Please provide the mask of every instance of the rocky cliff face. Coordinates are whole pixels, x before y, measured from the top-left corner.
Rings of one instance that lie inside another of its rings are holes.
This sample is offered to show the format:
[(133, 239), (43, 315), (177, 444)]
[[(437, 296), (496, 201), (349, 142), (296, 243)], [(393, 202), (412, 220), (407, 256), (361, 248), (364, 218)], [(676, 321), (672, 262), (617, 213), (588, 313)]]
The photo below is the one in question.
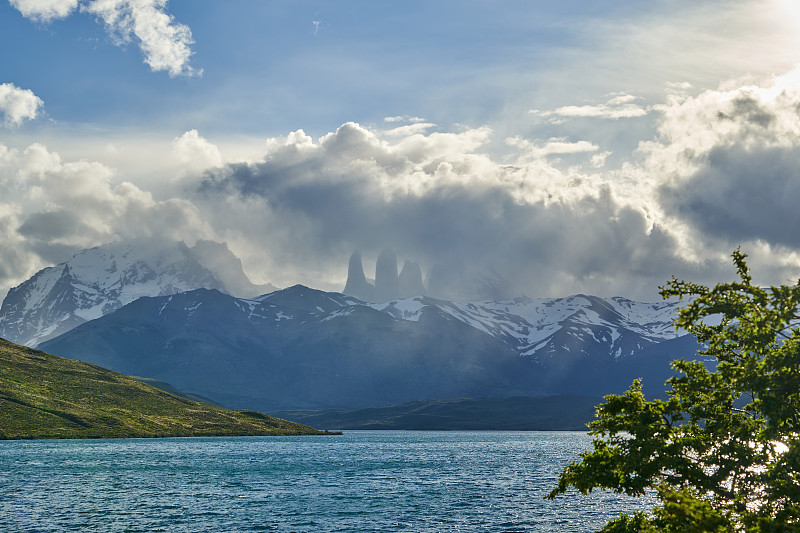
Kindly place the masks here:
[(419, 264), (406, 259), (399, 276), (397, 272), (397, 256), (392, 250), (384, 249), (379, 256), (376, 265), (374, 286), (365, 277), (360, 252), (354, 252), (350, 258), (347, 281), (343, 293), (360, 299), (367, 302), (377, 303), (425, 295), (448, 301), (484, 301), (508, 298), (512, 296), (510, 285), (502, 276), (490, 269), (461, 265), (446, 267), (442, 265), (435, 265), (430, 271), (427, 287), (423, 282), (423, 275)]
[(423, 281), (421, 268), (417, 263), (409, 260), (405, 260), (402, 271), (398, 274), (397, 265), (397, 256), (392, 250), (386, 249), (381, 252), (376, 263), (375, 280), (374, 286), (367, 280), (364, 273), (361, 254), (357, 251), (352, 254), (349, 261), (347, 281), (343, 293), (366, 302), (377, 303), (423, 295), (427, 294)]
[(363, 268), (362, 260), (360, 252), (354, 251), (350, 258), (348, 268), (348, 275), (345, 287), (343, 293), (368, 302), (374, 300), (375, 287), (366, 280)]
[(426, 290), (423, 283), (422, 272), (420, 266), (415, 262), (406, 259), (399, 275), (398, 284), (398, 297), (404, 299), (426, 294)]
[(386, 249), (381, 252), (377, 260), (375, 276), (375, 301), (388, 301), (399, 297), (399, 283), (397, 265), (397, 257), (393, 251)]

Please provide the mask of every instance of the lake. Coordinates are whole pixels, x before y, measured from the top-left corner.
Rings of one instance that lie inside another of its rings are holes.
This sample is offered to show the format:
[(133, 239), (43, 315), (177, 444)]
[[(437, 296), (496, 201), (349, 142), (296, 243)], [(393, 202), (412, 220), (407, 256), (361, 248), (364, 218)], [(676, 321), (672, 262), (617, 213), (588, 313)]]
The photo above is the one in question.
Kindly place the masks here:
[(599, 492), (586, 497), (571, 493), (552, 501), (543, 500), (562, 468), (590, 446), (588, 434), (577, 432), (466, 432), (348, 431), (342, 436), (23, 441), (0, 441), (0, 531), (40, 532), (61, 531), (195, 532), (202, 531), (361, 532), (365, 531), (452, 532), (585, 532), (594, 531), (620, 512), (647, 508), (652, 502)]

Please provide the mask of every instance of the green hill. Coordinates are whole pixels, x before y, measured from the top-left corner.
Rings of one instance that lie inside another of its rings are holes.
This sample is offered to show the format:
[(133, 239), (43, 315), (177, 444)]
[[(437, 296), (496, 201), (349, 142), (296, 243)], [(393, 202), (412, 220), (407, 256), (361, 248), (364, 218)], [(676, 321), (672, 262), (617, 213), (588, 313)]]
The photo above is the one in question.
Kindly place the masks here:
[(223, 408), (178, 397), (129, 377), (88, 363), (62, 358), (0, 339), (0, 439), (140, 437), (272, 435), (310, 435), (322, 433), (310, 427), (247, 410), (231, 411)]

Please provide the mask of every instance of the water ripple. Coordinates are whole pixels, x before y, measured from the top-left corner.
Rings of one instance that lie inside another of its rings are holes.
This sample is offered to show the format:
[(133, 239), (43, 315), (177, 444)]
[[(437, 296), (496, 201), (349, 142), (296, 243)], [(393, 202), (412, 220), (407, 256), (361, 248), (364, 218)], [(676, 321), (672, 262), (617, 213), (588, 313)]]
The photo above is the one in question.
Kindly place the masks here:
[(62, 531), (192, 532), (213, 531), (359, 532), (366, 531), (462, 532), (483, 531), (510, 532), (592, 532), (620, 512), (647, 507), (652, 502), (596, 492), (589, 497), (570, 495), (551, 501), (543, 500), (561, 469), (591, 444), (585, 433), (540, 432), (353, 432), (341, 436), (49, 441), (0, 441), (0, 530), (39, 533)]

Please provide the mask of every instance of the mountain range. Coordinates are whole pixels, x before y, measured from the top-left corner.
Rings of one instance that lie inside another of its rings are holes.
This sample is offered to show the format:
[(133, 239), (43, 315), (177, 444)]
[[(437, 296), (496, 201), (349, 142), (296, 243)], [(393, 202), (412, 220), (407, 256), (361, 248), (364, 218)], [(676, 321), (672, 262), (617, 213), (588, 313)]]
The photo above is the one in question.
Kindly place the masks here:
[(424, 288), (418, 266), (407, 263), (398, 275), (394, 253), (383, 253), (374, 286), (364, 278), (359, 255), (353, 255), (348, 285), (357, 278), (372, 287), (371, 300), (378, 294), (397, 297), (372, 302), (341, 293), (317, 291), (301, 285), (252, 296), (259, 288), (248, 281), (237, 258), (223, 245), (201, 241), (191, 247), (178, 242), (145, 252), (130, 243), (97, 248), (76, 254), (70, 261), (41, 271), (8, 294), (0, 310), (0, 336), (33, 345), (57, 355), (87, 361), (122, 373), (165, 382), (185, 393), (207, 398), (228, 408), (282, 410), (359, 409), (443, 398), (498, 398), (555, 395), (599, 396), (624, 390), (636, 376), (645, 378), (645, 391), (663, 393), (664, 381), (671, 373), (667, 362), (679, 357), (693, 357), (698, 347), (694, 338), (674, 329), (675, 302), (643, 303), (620, 298), (602, 298), (586, 295), (544, 299), (522, 297), (475, 301), (451, 301), (393, 292)]
[(296, 286), (251, 299), (239, 299), (215, 290), (201, 289), (168, 296), (143, 298), (41, 344), (42, 349), (61, 356), (81, 359), (119, 372), (162, 380), (185, 392), (205, 396), (229, 408), (250, 408), (259, 410), (294, 409), (362, 408), (435, 398), (471, 398), (565, 394), (601, 395), (625, 389), (634, 377), (648, 376), (648, 384), (663, 388), (670, 359), (696, 351), (695, 339), (676, 333), (669, 322), (675, 304), (640, 304), (622, 299), (604, 299), (581, 295), (560, 299), (519, 299), (491, 302), (447, 302), (421, 297), (373, 305), (347, 296)]

